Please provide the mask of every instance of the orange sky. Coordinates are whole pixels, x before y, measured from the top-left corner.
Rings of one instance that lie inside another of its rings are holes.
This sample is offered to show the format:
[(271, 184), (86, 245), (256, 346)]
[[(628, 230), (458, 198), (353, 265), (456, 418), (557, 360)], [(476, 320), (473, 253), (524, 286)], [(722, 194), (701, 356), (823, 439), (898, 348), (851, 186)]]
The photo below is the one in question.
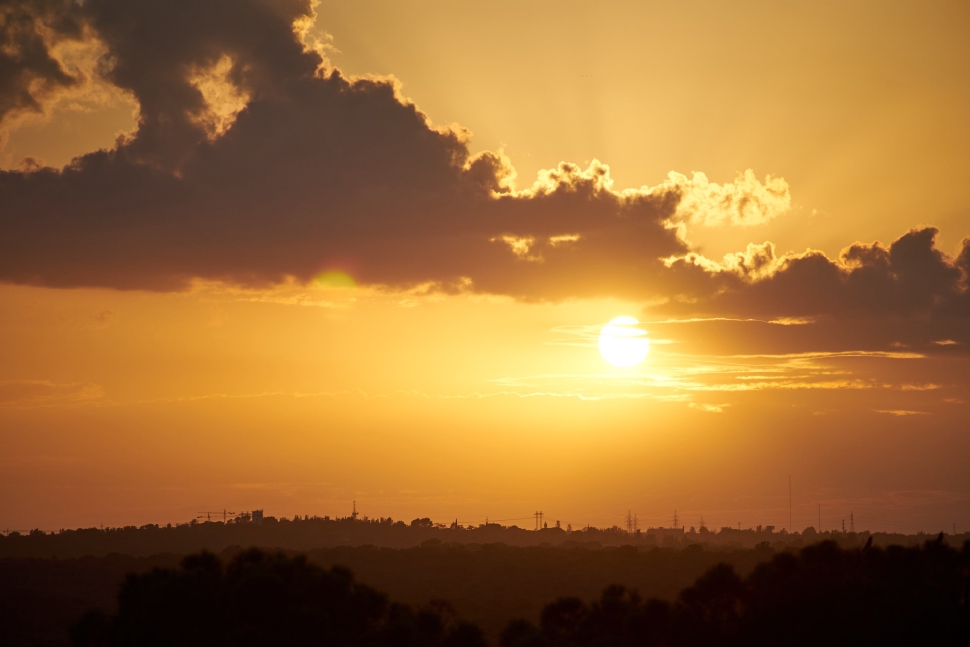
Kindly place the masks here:
[[(619, 525), (629, 509), (649, 525), (669, 525), (675, 508), (687, 524), (788, 526), (788, 475), (793, 481), (795, 526), (837, 527), (851, 511), (861, 528), (939, 531), (970, 527), (970, 383), (966, 352), (970, 331), (970, 205), (960, 183), (969, 171), (970, 13), (964, 3), (738, 3), (490, 3), (321, 2), (312, 28), (304, 2), (173, 2), (162, 10), (137, 1), (91, 0), (43, 11), (31, 2), (0, 12), (8, 66), (0, 87), (0, 403), (0, 528), (23, 529), (186, 521), (201, 510), (265, 508), (267, 514), (347, 514), (353, 499), (365, 515), (471, 521), (529, 516), (536, 508), (565, 524)], [(597, 351), (599, 329), (619, 314), (638, 317), (652, 342), (646, 362), (627, 370), (610, 366)]]

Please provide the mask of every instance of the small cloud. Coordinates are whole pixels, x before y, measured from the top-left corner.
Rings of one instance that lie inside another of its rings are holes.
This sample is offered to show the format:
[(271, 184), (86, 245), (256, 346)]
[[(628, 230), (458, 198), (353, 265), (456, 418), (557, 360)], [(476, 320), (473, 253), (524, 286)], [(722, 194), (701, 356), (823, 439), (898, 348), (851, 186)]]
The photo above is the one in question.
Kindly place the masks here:
[(904, 391), (923, 391), (936, 390), (942, 388), (941, 385), (930, 383), (925, 384), (902, 384), (899, 388)]
[(725, 224), (744, 227), (764, 224), (791, 209), (790, 187), (783, 178), (766, 177), (764, 183), (760, 182), (752, 170), (748, 169), (737, 176), (733, 183), (717, 184), (709, 181), (705, 173), (695, 172), (690, 179), (681, 173), (670, 172), (665, 186), (677, 190), (682, 196), (673, 221), (711, 227)]
[(939, 340), (933, 342), (933, 344), (940, 346), (944, 346), (959, 345), (959, 342), (949, 339)]
[(783, 317), (769, 320), (767, 323), (778, 325), (789, 326), (806, 325), (815, 323), (815, 317)]
[(929, 415), (928, 412), (908, 410), (874, 410), (875, 412), (900, 417), (916, 415)]
[(513, 254), (518, 258), (522, 260), (541, 262), (543, 259), (541, 255), (534, 254), (530, 254), (530, 250), (534, 247), (536, 241), (534, 236), (519, 237), (508, 235), (490, 238), (490, 242), (494, 242), (501, 241), (508, 245)]
[(959, 398), (944, 398), (942, 401), (946, 403), (953, 404), (963, 404), (966, 402), (965, 401)]
[(562, 235), (552, 236), (548, 238), (549, 246), (555, 247), (580, 240), (580, 235), (576, 234), (564, 234)]
[(722, 413), (724, 408), (730, 405), (726, 404), (715, 405), (711, 404), (701, 404), (692, 402), (688, 404), (689, 408), (699, 411), (711, 413)]
[(113, 312), (110, 310), (104, 309), (100, 313), (90, 316), (93, 322), (93, 327), (98, 328), (106, 328), (110, 320), (113, 316)]

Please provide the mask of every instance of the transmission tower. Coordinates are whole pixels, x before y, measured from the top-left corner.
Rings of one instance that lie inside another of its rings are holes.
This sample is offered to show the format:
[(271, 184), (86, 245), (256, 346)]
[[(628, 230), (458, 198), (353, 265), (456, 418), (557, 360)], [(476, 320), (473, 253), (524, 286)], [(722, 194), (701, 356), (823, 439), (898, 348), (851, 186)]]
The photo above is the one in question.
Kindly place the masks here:
[(628, 509), (628, 513), (626, 516), (626, 526), (628, 534), (633, 532), (633, 519), (630, 511)]
[(854, 520), (854, 512), (850, 512), (850, 533), (855, 533)]
[(678, 514), (676, 509), (675, 509), (673, 517), (673, 527), (675, 528), (679, 527), (679, 519)]

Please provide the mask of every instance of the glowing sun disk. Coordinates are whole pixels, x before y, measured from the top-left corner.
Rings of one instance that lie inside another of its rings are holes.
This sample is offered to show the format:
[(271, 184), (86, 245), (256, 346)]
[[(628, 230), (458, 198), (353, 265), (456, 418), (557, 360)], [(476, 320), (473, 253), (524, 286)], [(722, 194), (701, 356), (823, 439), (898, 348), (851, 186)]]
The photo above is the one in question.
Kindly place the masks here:
[(598, 345), (602, 357), (611, 364), (618, 367), (631, 367), (643, 361), (649, 352), (649, 340), (645, 331), (637, 327), (639, 320), (628, 316), (621, 316), (613, 319), (601, 329)]

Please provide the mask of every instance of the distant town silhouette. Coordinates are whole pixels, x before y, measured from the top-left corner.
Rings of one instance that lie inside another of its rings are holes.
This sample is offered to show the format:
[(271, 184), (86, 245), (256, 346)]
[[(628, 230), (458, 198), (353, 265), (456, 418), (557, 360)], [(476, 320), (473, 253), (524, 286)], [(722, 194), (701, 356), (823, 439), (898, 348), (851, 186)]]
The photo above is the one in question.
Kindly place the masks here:
[[(713, 531), (705, 527), (662, 527), (639, 529), (630, 519), (626, 526), (566, 528), (537, 521), (534, 528), (490, 522), (470, 524), (434, 522), (426, 517), (406, 522), (386, 517), (371, 518), (358, 514), (355, 509), (349, 517), (297, 515), (291, 518), (264, 515), (262, 510), (240, 513), (223, 521), (194, 519), (185, 523), (46, 531), (10, 532), (0, 536), (0, 557), (71, 557), (96, 556), (118, 553), (135, 556), (147, 556), (163, 553), (186, 554), (204, 549), (220, 551), (233, 546), (251, 546), (297, 550), (305, 550), (324, 547), (369, 545), (392, 548), (416, 547), (428, 542), (467, 544), (503, 543), (512, 546), (620, 546), (679, 548), (699, 544), (711, 547), (738, 548), (770, 547), (774, 550), (797, 548), (827, 540), (847, 548), (864, 545), (870, 538), (875, 546), (917, 545), (938, 534), (921, 532), (909, 535), (900, 533), (831, 530), (819, 533), (812, 525), (794, 534), (768, 525), (745, 528), (725, 527)], [(944, 540), (957, 547), (970, 538), (970, 533), (947, 534)]]

